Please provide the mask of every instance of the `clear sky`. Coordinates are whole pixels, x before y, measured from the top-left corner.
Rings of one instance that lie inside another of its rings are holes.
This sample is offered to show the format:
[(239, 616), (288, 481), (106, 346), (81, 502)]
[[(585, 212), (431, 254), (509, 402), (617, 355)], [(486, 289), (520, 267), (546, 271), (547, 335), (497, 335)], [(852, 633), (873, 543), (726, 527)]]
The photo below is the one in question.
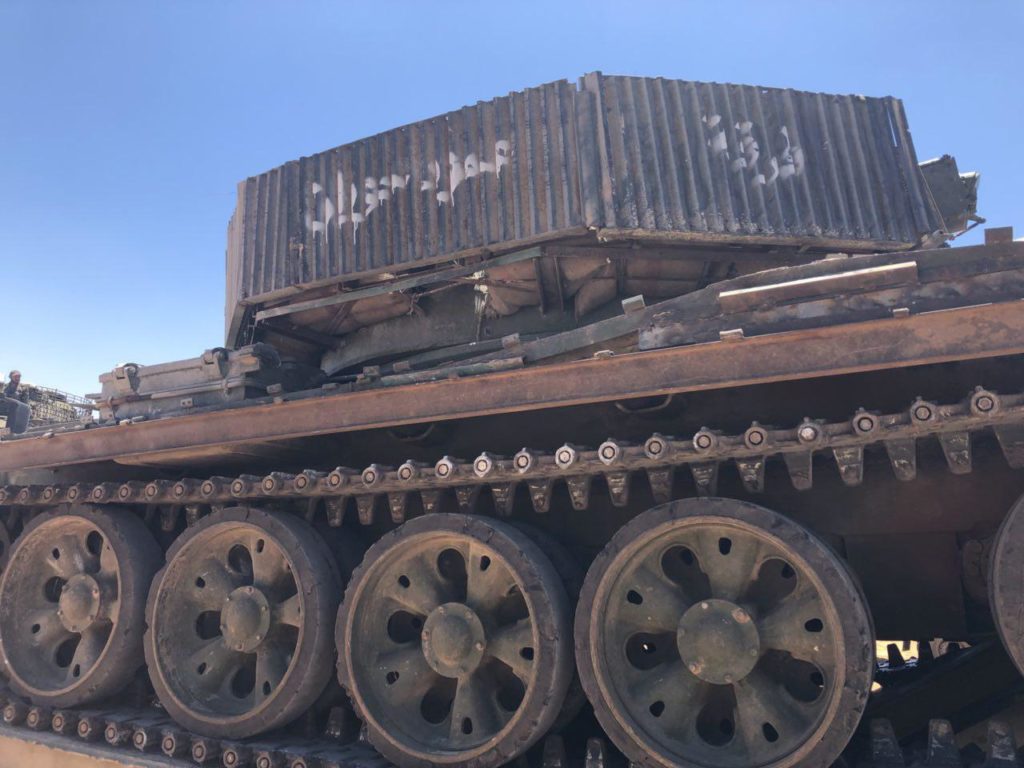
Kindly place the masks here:
[(1024, 236), (1024, 91), (1020, 53), (1024, 32), (1024, 1), (996, 1), (722, 2), (451, 2), (60, 2), (0, 0), (0, 340), (0, 369), (20, 368), (28, 380), (81, 393), (97, 390), (96, 376), (120, 362), (154, 363), (196, 355), (223, 342), (224, 235), (238, 181), (291, 159), (524, 87), (594, 71), (744, 83), (844, 93), (903, 97), (920, 159), (954, 153), (962, 169), (982, 171), (980, 212), (994, 225), (1014, 224)]

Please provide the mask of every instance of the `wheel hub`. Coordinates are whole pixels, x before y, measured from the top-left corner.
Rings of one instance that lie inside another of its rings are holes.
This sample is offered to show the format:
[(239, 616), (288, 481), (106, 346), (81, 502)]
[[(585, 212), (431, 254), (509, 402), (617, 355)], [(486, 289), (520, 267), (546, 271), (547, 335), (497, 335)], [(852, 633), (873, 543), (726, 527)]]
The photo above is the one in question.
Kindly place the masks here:
[(84, 573), (74, 574), (65, 584), (61, 592), (58, 604), (58, 615), (62, 624), (69, 632), (81, 632), (86, 629), (98, 618), (102, 605), (102, 595), (98, 584), (92, 576)]
[(727, 600), (709, 599), (693, 605), (683, 615), (677, 629), (677, 643), (681, 658), (694, 675), (707, 682), (721, 685), (733, 683), (747, 676), (760, 658), (761, 645), (758, 631), (750, 615), (738, 605)]
[(447, 677), (459, 677), (470, 673), (479, 665), (486, 647), (485, 633), (480, 619), (472, 609), (462, 603), (449, 603), (439, 606), (430, 613), (425, 621), (422, 634), (423, 652), (428, 663), (436, 672)]
[(222, 620), (221, 631), (228, 647), (237, 651), (250, 652), (257, 648), (266, 637), (270, 626), (270, 613), (268, 600), (261, 590), (252, 586), (245, 586), (236, 589), (228, 595), (224, 602), (221, 613)]

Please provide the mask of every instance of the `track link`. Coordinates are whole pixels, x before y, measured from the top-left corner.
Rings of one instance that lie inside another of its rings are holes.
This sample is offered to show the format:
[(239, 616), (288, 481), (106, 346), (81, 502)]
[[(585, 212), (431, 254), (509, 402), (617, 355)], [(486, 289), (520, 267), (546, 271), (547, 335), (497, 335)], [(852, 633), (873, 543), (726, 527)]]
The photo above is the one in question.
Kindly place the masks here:
[[(101, 742), (123, 752), (126, 763), (142, 754), (159, 754), (182, 761), (182, 765), (224, 766), (228, 768), (393, 768), (392, 764), (362, 741), (342, 742), (328, 734), (316, 739), (283, 739), (240, 742), (202, 737), (177, 728), (159, 709), (130, 714), (123, 710), (50, 710), (29, 705), (6, 690), (0, 690), (4, 724), (14, 730), (34, 733), (49, 732), (59, 736), (70, 750), (88, 749), (87, 744)], [(1024, 768), (1011, 727), (1000, 719), (988, 722), (987, 750), (957, 748), (953, 727), (948, 720), (931, 719), (925, 744), (906, 750), (897, 741), (891, 722), (883, 719), (867, 723), (865, 741), (850, 747), (834, 768)], [(520, 761), (516, 764), (538, 768), (605, 768), (622, 762), (601, 736), (587, 739), (583, 754), (570, 754), (561, 735), (548, 735), (530, 759)]]
[(535, 512), (547, 513), (556, 482), (565, 483), (574, 509), (587, 509), (594, 480), (602, 477), (614, 506), (627, 506), (632, 475), (645, 475), (657, 503), (670, 500), (676, 471), (689, 470), (697, 495), (714, 495), (722, 468), (733, 464), (745, 488), (752, 493), (764, 491), (766, 463), (781, 458), (796, 490), (812, 488), (814, 457), (830, 454), (845, 485), (856, 486), (864, 481), (864, 451), (869, 446), (883, 446), (895, 477), (904, 481), (916, 478), (918, 445), (921, 440), (936, 440), (940, 445), (950, 472), (962, 474), (972, 471), (972, 440), (982, 432), (994, 433), (1011, 468), (1024, 468), (1024, 394), (998, 395), (979, 386), (959, 403), (941, 405), (918, 398), (902, 412), (882, 414), (859, 408), (848, 420), (836, 422), (807, 418), (793, 428), (770, 428), (755, 422), (741, 434), (729, 434), (705, 427), (685, 439), (654, 432), (642, 445), (609, 439), (595, 449), (567, 443), (552, 452), (522, 450), (509, 458), (484, 451), (470, 462), (445, 455), (432, 466), (409, 460), (394, 468), (374, 463), (361, 470), (341, 466), (329, 472), (308, 469), (295, 474), (274, 471), (264, 477), (252, 475), (118, 483), (0, 486), (0, 505), (27, 508), (73, 503), (160, 505), (164, 528), (172, 531), (176, 517), (183, 509), (190, 522), (202, 513), (202, 506), (217, 507), (238, 501), (280, 500), (307, 501), (311, 514), (323, 500), (329, 524), (339, 525), (352, 501), (361, 524), (373, 524), (378, 510), (385, 506), (392, 522), (403, 523), (413, 494), (417, 494), (425, 513), (438, 511), (444, 494), (454, 494), (461, 512), (475, 512), (483, 489), (488, 487), (496, 516), (510, 516), (518, 486), (525, 483)]

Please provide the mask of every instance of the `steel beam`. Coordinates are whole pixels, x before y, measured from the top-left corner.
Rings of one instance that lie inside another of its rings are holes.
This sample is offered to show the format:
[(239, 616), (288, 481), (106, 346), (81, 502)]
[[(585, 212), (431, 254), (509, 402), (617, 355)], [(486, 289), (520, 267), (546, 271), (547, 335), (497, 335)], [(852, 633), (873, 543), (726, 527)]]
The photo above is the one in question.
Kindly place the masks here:
[(131, 457), (133, 461), (242, 447), (247, 444), (409, 424), (714, 389), (1024, 353), (1024, 301), (1013, 301), (893, 318), (620, 355), (499, 372), (484, 375), (349, 392), (296, 395), (190, 415), (0, 443), (0, 471), (49, 467)]

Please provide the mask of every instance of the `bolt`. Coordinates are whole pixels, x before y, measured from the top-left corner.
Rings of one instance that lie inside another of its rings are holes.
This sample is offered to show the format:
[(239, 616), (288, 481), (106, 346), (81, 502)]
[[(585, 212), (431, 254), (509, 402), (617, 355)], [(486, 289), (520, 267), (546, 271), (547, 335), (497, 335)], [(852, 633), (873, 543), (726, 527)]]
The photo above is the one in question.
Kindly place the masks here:
[(696, 663), (692, 662), (688, 664), (689, 671), (695, 675), (699, 673), (700, 667)]
[(742, 608), (737, 608), (733, 611), (732, 615), (735, 621), (742, 624), (750, 622), (750, 617)]
[(693, 441), (695, 446), (698, 450), (709, 450), (714, 446), (715, 440), (714, 436), (710, 432), (704, 431), (707, 428), (704, 428), (696, 434)]
[(445, 606), (439, 606), (437, 610), (438, 610), (438, 614), (441, 616), (445, 616), (447, 614), (447, 610)]
[(991, 396), (984, 395), (977, 398), (975, 402), (976, 408), (981, 412), (988, 412), (994, 409), (995, 403)]
[(252, 586), (248, 586), (247, 588), (246, 586), (246, 594), (250, 594), (249, 595), (253, 594), (254, 590)]
[(263, 635), (261, 634), (256, 634), (255, 636), (255, 640), (258, 642), (262, 640), (263, 639)]
[(932, 416), (932, 409), (927, 404), (920, 404), (914, 410), (914, 417), (921, 421), (928, 421)]
[(798, 436), (801, 441), (809, 443), (815, 441), (818, 436), (818, 429), (814, 426), (808, 424), (800, 428), (798, 432)]
[(238, 651), (242, 651), (243, 649), (243, 645), (242, 643), (238, 643), (235, 647), (236, 650)]
[(483, 651), (485, 646), (483, 642), (479, 641), (475, 643), (475, 649), (479, 651)]
[(98, 597), (100, 593), (100, 592), (97, 586), (92, 589), (92, 593), (93, 597)]
[(661, 455), (665, 449), (665, 443), (659, 438), (652, 438), (647, 441), (645, 448), (648, 455), (654, 457)]
[(751, 648), (749, 651), (749, 655), (752, 657), (756, 657), (760, 654), (757, 648)]
[(701, 603), (701, 606), (702, 610), (708, 610), (710, 607), (709, 603), (705, 601)]
[(224, 764), (229, 767), (235, 765), (237, 761), (236, 755), (233, 751), (229, 751), (224, 754), (222, 759)]
[(264, 613), (268, 611), (268, 606), (266, 605), (261, 605), (261, 612), (263, 612)]
[(759, 446), (764, 442), (765, 436), (763, 432), (757, 429), (751, 429), (747, 435), (747, 442), (753, 446)]
[(864, 416), (857, 419), (857, 429), (862, 432), (870, 432), (874, 426), (874, 422), (872, 418), (868, 416)]
[(723, 679), (725, 683), (730, 684), (733, 682), (733, 676), (730, 674), (726, 674)]
[(429, 641), (430, 635), (430, 631), (428, 630), (423, 630), (421, 634), (421, 639), (424, 643), (425, 642)]

